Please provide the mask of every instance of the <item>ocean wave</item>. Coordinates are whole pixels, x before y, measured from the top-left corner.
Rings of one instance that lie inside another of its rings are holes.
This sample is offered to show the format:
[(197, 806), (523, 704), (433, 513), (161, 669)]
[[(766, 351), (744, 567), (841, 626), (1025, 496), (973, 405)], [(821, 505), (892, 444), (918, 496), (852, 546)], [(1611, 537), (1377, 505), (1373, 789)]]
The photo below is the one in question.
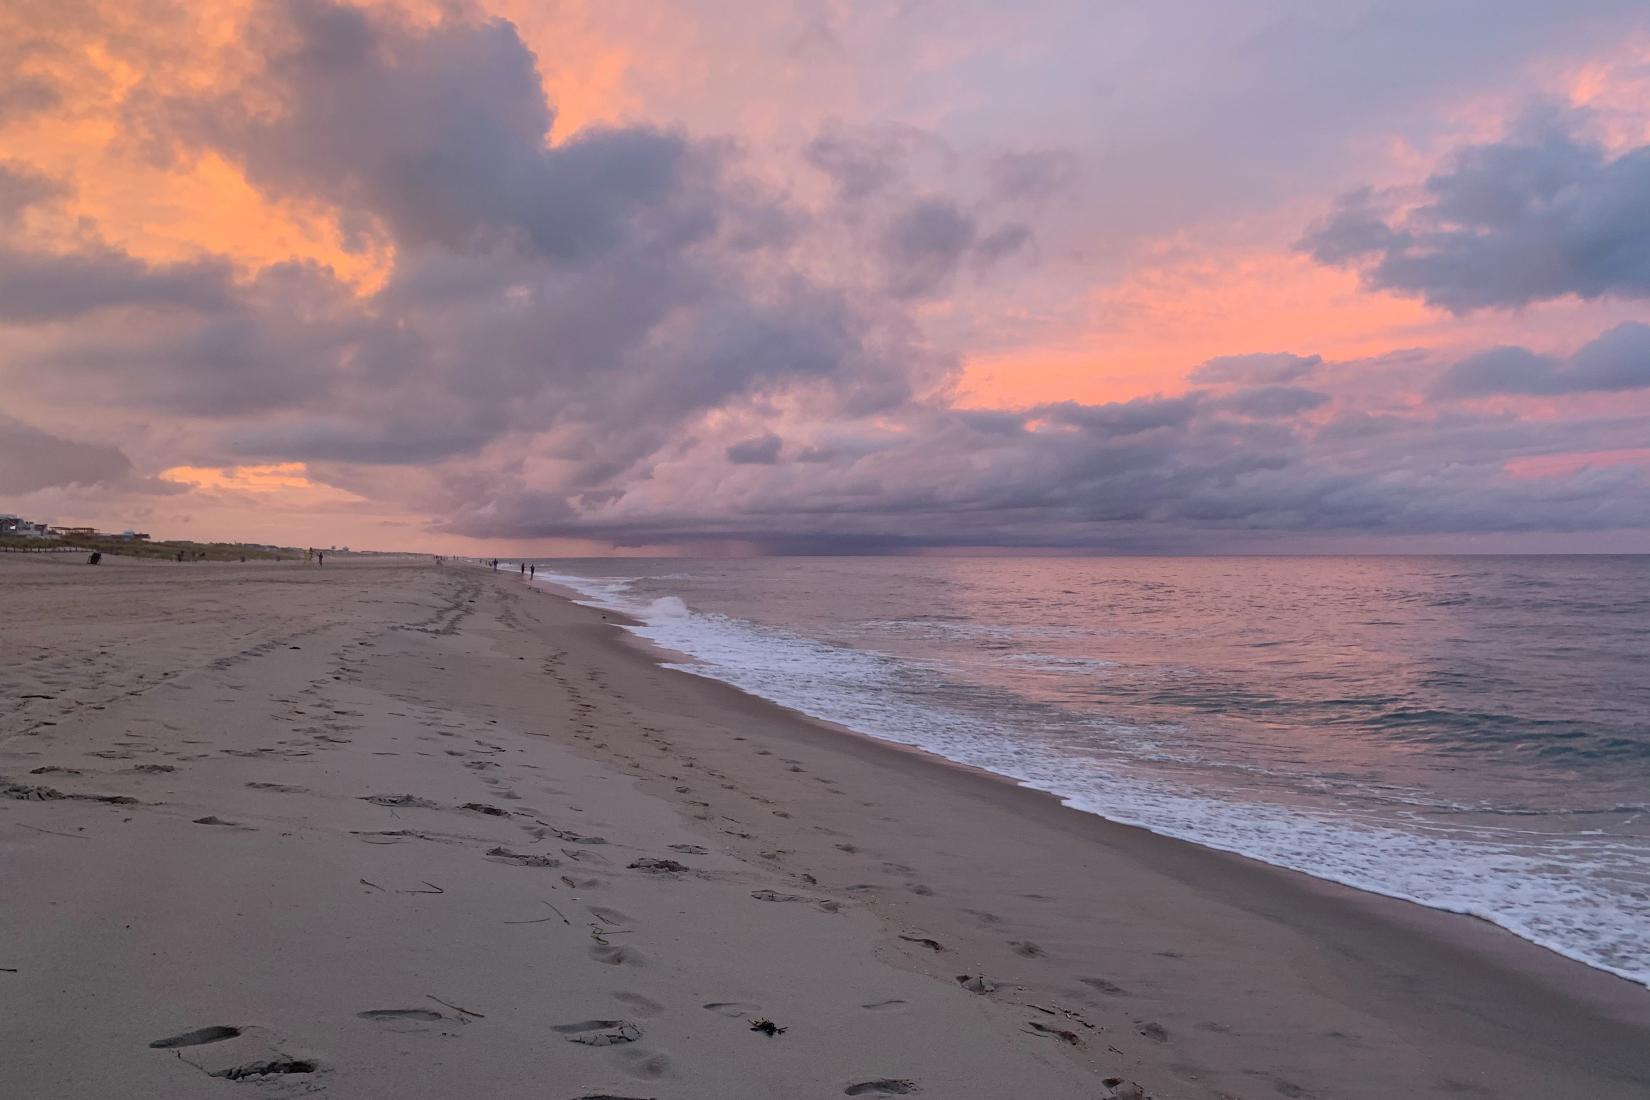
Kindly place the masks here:
[[(1584, 834), (1557, 835), (1450, 819), (1454, 814), (1488, 816), (1486, 807), (1428, 805), (1415, 791), (1390, 801), (1409, 802), (1416, 819), (1270, 803), (1250, 789), (1211, 791), (1141, 769), (1153, 759), (1205, 766), (1195, 751), (1161, 743), (1161, 732), (1114, 723), (1100, 750), (1024, 723), (986, 720), (940, 707), (934, 668), (877, 651), (831, 643), (715, 612), (695, 610), (676, 595), (644, 599), (633, 592), (639, 578), (590, 578), (540, 572), (538, 580), (573, 590), (582, 601), (637, 618), (635, 634), (689, 659), (675, 666), (869, 736), (921, 749), (962, 764), (995, 772), (1057, 797), (1073, 808), (1128, 825), (1303, 872), (1325, 880), (1442, 910), (1480, 917), (1569, 958), (1650, 986), (1650, 889), (1642, 848), (1627, 848)], [(1392, 709), (1393, 725), (1419, 727), (1442, 716)], [(1325, 794), (1357, 785), (1355, 776), (1325, 783)], [(1018, 655), (1027, 664), (1062, 659), (1034, 653)], [(970, 628), (977, 643), (992, 637), (991, 627)], [(1529, 816), (1510, 808), (1505, 815), (1524, 821)], [(1644, 807), (1622, 805), (1613, 812), (1637, 812)]]

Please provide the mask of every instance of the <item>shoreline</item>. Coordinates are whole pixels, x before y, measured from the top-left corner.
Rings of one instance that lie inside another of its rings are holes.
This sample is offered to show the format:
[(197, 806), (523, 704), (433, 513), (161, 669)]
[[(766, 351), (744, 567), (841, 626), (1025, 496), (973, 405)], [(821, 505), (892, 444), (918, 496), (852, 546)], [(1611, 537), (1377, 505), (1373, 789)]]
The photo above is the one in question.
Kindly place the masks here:
[[(1142, 833), (1159, 840), (1186, 845), (1319, 886), (1402, 907), (1391, 918), (1481, 954), (1501, 958), (1589, 1001), (1631, 1019), (1643, 1019), (1650, 1010), (1650, 983), (1590, 962), (1560, 948), (1532, 939), (1488, 916), (1434, 904), (1373, 887), (1316, 874), (1254, 856), (1240, 850), (1156, 830), (1071, 804), (1068, 796), (1013, 776), (959, 761), (919, 746), (885, 738), (799, 710), (775, 699), (748, 690), (710, 672), (693, 669), (696, 659), (690, 654), (670, 650), (636, 634), (632, 628), (646, 628), (649, 624), (625, 612), (604, 606), (587, 595), (556, 581), (539, 579), (531, 587), (577, 607), (595, 612), (616, 623), (616, 637), (631, 651), (662, 666), (702, 679), (777, 709), (794, 721), (920, 759), (928, 763), (1005, 784), (1011, 788), (1052, 801), (1063, 811), (1104, 822), (1107, 826)], [(1598, 983), (1565, 976), (1571, 964), (1610, 981)], [(1628, 986), (1626, 994), (1612, 995), (1610, 982)], [(1561, 964), (1550, 966), (1541, 957), (1550, 955)], [(1404, 908), (1421, 911), (1405, 915)], [(1533, 949), (1541, 954), (1531, 955), (1524, 948)]]
[[(345, 558), (320, 569), (227, 564), (188, 571), (0, 561), (12, 604), (32, 627), (0, 662), (0, 688), (29, 699), (0, 719), (0, 775), (16, 789), (58, 791), (0, 798), (0, 862), (10, 889), (0, 900), (0, 986), (32, 1011), (0, 1019), (0, 1048), (24, 1094), (221, 1096), (213, 1071), (286, 1058), (311, 1070), (259, 1083), (270, 1095), (621, 1097), (720, 1100), (923, 1094), (943, 1097), (1198, 1100), (1439, 1096), (1636, 1098), (1650, 1088), (1650, 1002), (1638, 988), (1488, 926), (1100, 819), (1011, 780), (816, 722), (715, 680), (664, 667), (605, 613), (484, 570)], [(231, 1039), (156, 1051), (150, 1043), (206, 1027), (236, 1031)], [(786, 1031), (752, 1035), (763, 1018)]]

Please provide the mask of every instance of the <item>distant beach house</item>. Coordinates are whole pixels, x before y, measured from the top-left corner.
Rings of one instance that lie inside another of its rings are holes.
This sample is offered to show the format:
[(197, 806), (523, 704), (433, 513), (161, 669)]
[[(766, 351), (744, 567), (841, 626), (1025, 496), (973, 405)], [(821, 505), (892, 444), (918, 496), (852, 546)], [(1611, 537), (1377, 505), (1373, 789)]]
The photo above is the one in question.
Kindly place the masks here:
[(0, 536), (36, 538), (49, 538), (51, 533), (47, 524), (34, 522), (13, 514), (0, 514)]
[(51, 529), (51, 534), (60, 539), (73, 540), (79, 538), (94, 538), (99, 536), (96, 528), (86, 527), (74, 527), (56, 526)]

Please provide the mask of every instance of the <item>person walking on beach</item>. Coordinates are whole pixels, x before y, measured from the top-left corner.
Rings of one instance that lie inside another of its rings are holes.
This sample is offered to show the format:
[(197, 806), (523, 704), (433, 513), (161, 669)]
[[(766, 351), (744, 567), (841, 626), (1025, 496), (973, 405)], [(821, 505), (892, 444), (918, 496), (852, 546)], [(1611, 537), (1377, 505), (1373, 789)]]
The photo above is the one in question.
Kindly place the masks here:
[(532, 580), (536, 575), (536, 564), (528, 565), (529, 579)]
[(316, 551), (317, 567), (324, 566), (324, 551)]

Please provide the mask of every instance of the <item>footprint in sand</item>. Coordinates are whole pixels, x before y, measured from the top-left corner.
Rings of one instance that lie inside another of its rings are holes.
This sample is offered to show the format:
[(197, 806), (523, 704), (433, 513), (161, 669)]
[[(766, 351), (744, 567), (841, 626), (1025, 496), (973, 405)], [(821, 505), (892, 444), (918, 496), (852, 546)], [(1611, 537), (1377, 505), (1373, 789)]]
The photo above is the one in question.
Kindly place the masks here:
[(851, 1096), (899, 1096), (916, 1094), (922, 1091), (921, 1086), (916, 1081), (908, 1079), (878, 1079), (850, 1085), (844, 1089), (844, 1094)]
[(613, 998), (631, 1008), (636, 1014), (644, 1016), (656, 1016), (661, 1014), (666, 1010), (664, 1005), (642, 994), (624, 991), (612, 993)]
[(552, 1030), (562, 1034), (567, 1041), (590, 1046), (605, 1046), (625, 1044), (637, 1041), (642, 1037), (641, 1028), (626, 1020), (600, 1020), (594, 1019), (552, 1026)]
[(1031, 941), (1010, 941), (1010, 946), (1017, 955), (1029, 958), (1038, 958), (1046, 956), (1046, 952), (1037, 944)]
[(702, 1007), (718, 1014), (731, 1018), (741, 1018), (759, 1011), (758, 1006), (746, 1003), (736, 1002), (706, 1002)]
[(610, 965), (623, 965), (640, 966), (644, 964), (644, 956), (634, 948), (618, 945), (593, 945), (589, 950), (591, 957), (597, 961)]
[(255, 831), (253, 827), (222, 819), (211, 814), (197, 819), (193, 819), (193, 823), (205, 825), (225, 827), (230, 829), (242, 831)]
[(198, 1029), (169, 1037), (152, 1041), (148, 1044), (151, 1048), (164, 1049), (203, 1045), (238, 1037), (243, 1031), (237, 1027), (220, 1025)]
[(359, 1018), (386, 1024), (409, 1023), (434, 1023), (447, 1019), (441, 1013), (421, 1008), (409, 1009), (380, 1009), (357, 1012)]
[(665, 1076), (669, 1072), (670, 1060), (668, 1056), (662, 1053), (650, 1053), (644, 1050), (625, 1050), (618, 1053), (618, 1060), (623, 1070), (633, 1076), (645, 1079), (653, 1079)]
[(322, 1068), (316, 1060), (293, 1056), (282, 1049), (280, 1040), (265, 1028), (218, 1025), (207, 1027), (152, 1041), (148, 1044), (151, 1048), (172, 1050), (181, 1059), (211, 1077), (229, 1080), (258, 1082), (277, 1076), (318, 1073)]

